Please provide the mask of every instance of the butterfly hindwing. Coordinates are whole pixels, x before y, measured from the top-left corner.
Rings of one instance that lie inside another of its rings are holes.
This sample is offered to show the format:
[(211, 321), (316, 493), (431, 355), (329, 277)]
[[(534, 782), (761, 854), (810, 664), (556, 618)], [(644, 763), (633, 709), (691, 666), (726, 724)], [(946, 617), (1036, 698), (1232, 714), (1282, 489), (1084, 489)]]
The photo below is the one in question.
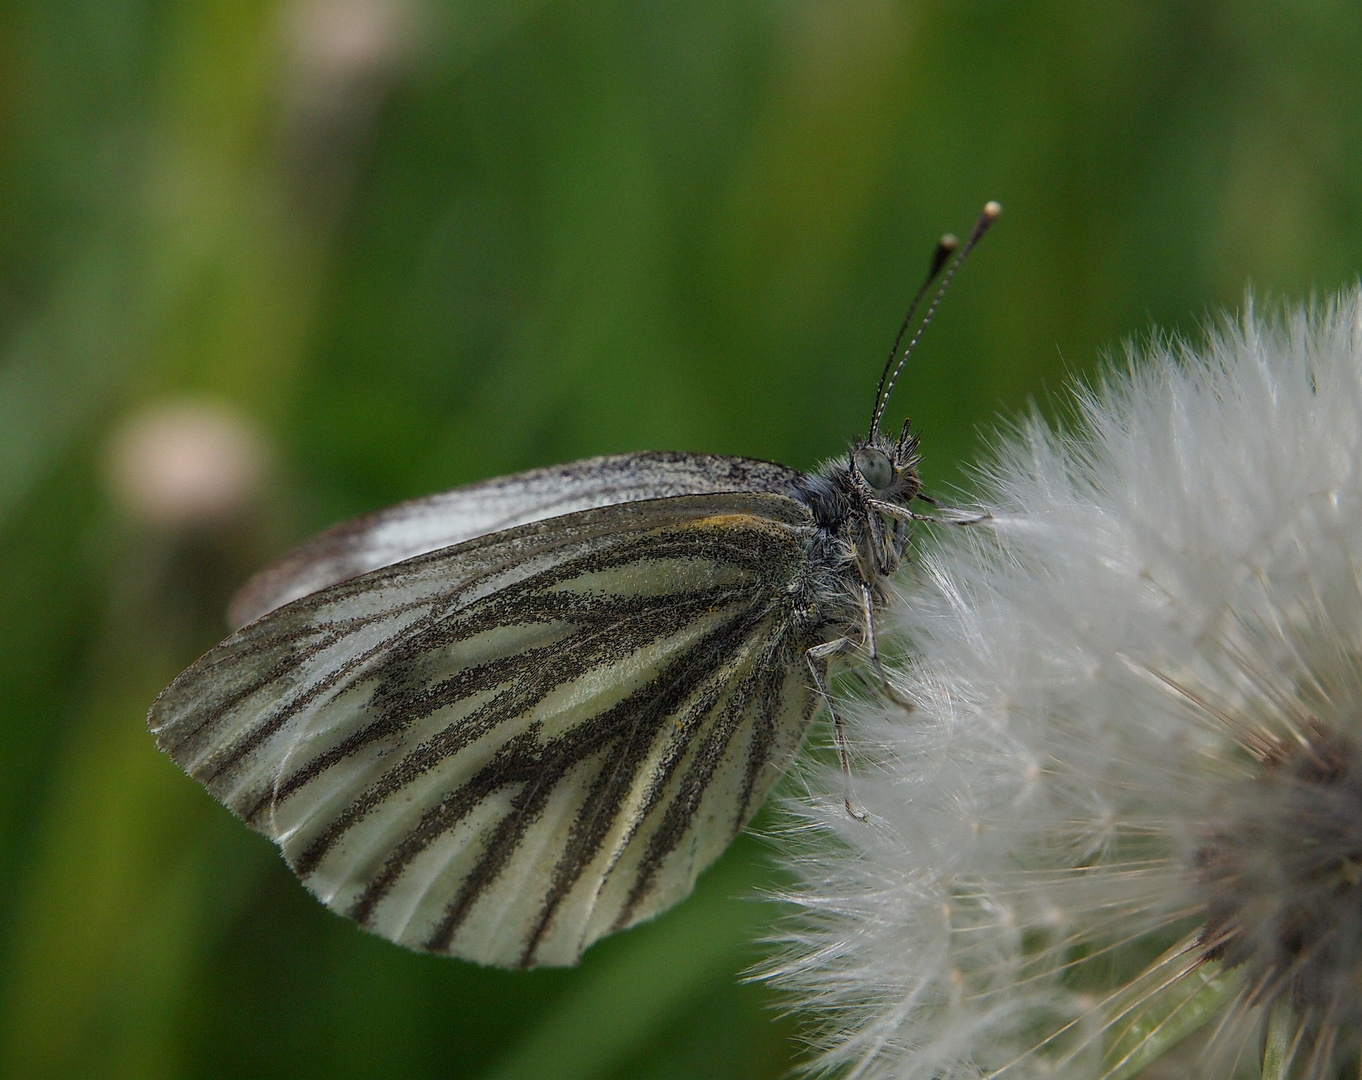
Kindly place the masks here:
[(747, 493), (688, 496), (614, 505), (507, 530), (353, 579), (278, 609), (234, 635), (177, 679), (153, 707), (152, 722), (162, 746), (231, 808), (279, 843), (294, 870), (328, 905), (397, 942), (504, 966), (573, 963), (592, 940), (671, 906), (741, 829), (795, 752), (814, 709), (802, 656), (807, 619), (796, 610), (808, 565), (809, 514), (784, 496)]
[(228, 616), (233, 627), (240, 627), (272, 609), (336, 583), (412, 557), (526, 523), (607, 505), (683, 495), (750, 491), (786, 494), (800, 474), (782, 465), (748, 458), (684, 453), (650, 452), (601, 457), (508, 475), (406, 502), (334, 527), (310, 539), (255, 576), (235, 598)]

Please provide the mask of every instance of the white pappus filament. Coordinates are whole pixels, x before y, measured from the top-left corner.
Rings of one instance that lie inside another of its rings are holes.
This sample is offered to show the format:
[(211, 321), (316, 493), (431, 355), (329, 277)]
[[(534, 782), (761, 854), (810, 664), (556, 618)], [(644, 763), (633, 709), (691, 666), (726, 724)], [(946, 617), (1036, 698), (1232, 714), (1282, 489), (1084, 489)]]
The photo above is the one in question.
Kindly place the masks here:
[(862, 705), (849, 738), (866, 763), (854, 789), (871, 820), (848, 819), (835, 772), (810, 778), (816, 799), (792, 800), (786, 851), (800, 883), (789, 895), (798, 908), (771, 974), (822, 1022), (815, 1065), (846, 1076), (936, 1080), (988, 1077), (1250, 1077), (1319, 1079), (1358, 1075), (1362, 1023), (1362, 291), (1352, 289), (1329, 304), (1226, 323), (1197, 346), (1157, 339), (1076, 397), (1077, 420), (1063, 432), (1035, 417), (1003, 436), (980, 478), (986, 525), (937, 529), (897, 612), (913, 658), (894, 680), (916, 709)]

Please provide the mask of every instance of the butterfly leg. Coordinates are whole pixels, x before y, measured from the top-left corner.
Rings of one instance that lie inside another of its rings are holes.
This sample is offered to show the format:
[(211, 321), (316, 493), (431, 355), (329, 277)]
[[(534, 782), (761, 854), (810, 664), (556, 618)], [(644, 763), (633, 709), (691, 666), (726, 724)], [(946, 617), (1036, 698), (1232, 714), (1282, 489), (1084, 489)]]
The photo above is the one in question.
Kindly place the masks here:
[(873, 608), (871, 594), (868, 586), (861, 584), (861, 597), (862, 614), (864, 622), (866, 645), (869, 651), (871, 661), (879, 678), (883, 692), (887, 697), (906, 711), (912, 711), (914, 707), (912, 702), (902, 696), (891, 684), (878, 651)]
[(967, 515), (943, 517), (919, 514), (913, 513), (913, 521), (960, 526), (978, 525), (994, 520), (993, 515), (986, 513)]
[[(956, 525), (961, 526), (982, 524), (994, 519), (990, 513), (971, 514), (950, 510), (943, 511), (947, 516), (935, 516), (917, 513), (905, 507), (880, 500), (873, 499), (869, 501), (872, 508), (898, 521)], [(940, 507), (935, 501), (926, 496), (918, 495), (918, 500)]]
[(844, 724), (827, 686), (827, 673), (829, 661), (834, 657), (845, 654), (855, 648), (855, 643), (850, 639), (844, 637), (809, 648), (804, 655), (813, 677), (815, 685), (827, 705), (834, 726), (834, 739), (838, 752), (844, 779), (844, 802), (848, 814), (858, 821), (868, 820), (868, 814), (855, 808), (852, 801), (851, 790), (852, 776)]

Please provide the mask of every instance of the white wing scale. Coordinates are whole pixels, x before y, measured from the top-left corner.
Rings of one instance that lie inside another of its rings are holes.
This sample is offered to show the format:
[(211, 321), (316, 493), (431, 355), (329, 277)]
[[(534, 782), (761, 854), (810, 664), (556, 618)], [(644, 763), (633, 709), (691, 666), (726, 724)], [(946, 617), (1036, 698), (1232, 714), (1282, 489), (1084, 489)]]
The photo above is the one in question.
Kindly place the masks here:
[(234, 599), (228, 620), (235, 629), (286, 603), (336, 583), (424, 553), (534, 521), (608, 505), (682, 495), (749, 491), (787, 493), (799, 474), (782, 465), (752, 459), (713, 455), (655, 452), (601, 457), (509, 475), (408, 502), (336, 526), (313, 537), (255, 576)]
[(789, 609), (807, 566), (809, 515), (801, 504), (778, 495), (736, 494), (681, 497), (611, 506), (497, 533), (351, 580), (279, 609), (229, 638), (178, 678), (154, 704), (150, 721), (161, 745), (231, 808), (280, 844), (291, 866), (326, 903), (394, 941), (508, 967), (571, 963), (597, 937), (656, 913), (680, 899), (749, 818), (797, 748), (814, 708), (804, 675), (800, 615)]

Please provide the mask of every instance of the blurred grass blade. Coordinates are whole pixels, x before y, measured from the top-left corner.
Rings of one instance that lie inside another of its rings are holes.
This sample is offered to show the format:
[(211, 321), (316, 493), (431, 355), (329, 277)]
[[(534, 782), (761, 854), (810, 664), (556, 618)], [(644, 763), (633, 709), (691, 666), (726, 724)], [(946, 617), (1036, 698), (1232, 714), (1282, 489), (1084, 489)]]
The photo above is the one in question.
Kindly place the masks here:
[(113, 243), (105, 241), (92, 244), (61, 284), (45, 312), (20, 334), (0, 364), (0, 525), (13, 511), (71, 440), (79, 436), (126, 376), (127, 352), (120, 339), (118, 315), (126, 300), (120, 287), (125, 266)]

